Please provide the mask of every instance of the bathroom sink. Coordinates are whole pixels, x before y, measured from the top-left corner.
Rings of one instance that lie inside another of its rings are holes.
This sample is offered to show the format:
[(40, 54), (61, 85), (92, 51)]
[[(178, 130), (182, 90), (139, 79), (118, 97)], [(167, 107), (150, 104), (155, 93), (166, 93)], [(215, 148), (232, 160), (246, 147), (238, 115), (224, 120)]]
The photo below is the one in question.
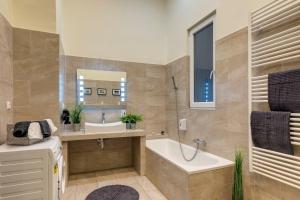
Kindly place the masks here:
[(120, 121), (121, 122), (105, 123), (104, 124), (98, 123), (90, 123), (86, 122), (85, 125), (85, 133), (93, 133), (106, 132), (110, 132), (125, 131), (126, 129), (126, 124), (125, 124)]

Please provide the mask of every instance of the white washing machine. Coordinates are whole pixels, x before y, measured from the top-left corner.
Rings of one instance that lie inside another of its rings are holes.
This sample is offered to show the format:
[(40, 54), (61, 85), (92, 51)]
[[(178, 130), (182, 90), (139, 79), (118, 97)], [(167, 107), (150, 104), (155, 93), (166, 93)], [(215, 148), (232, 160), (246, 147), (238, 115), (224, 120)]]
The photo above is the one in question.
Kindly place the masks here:
[(16, 146), (4, 144), (0, 146), (0, 200), (30, 200), (34, 199), (51, 200), (60, 200), (65, 187), (63, 170), (64, 163), (62, 153), (62, 147), (59, 137), (53, 136), (44, 142), (28, 146)]

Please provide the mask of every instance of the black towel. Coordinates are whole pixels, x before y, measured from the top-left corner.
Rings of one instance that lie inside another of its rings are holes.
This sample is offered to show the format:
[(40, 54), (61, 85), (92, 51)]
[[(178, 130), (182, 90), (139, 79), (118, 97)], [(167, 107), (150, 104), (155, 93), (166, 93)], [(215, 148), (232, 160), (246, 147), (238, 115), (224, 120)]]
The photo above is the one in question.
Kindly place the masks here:
[(286, 111), (290, 112), (299, 113), (300, 111), (300, 69), (296, 69), (298, 70), (292, 70), (284, 72), (273, 73), (269, 74), (268, 79), (268, 100), (270, 108), (273, 111)]
[(251, 125), (252, 139), (255, 146), (258, 147), (287, 154), (294, 154), (293, 148), (290, 139), (290, 112), (261, 112), (253, 111), (251, 115)]
[(26, 137), (28, 133), (28, 129), (30, 125), (31, 122), (29, 121), (24, 121), (20, 122), (17, 122), (14, 127), (13, 132), (13, 136), (16, 137)]
[(47, 138), (51, 136), (51, 129), (47, 121), (45, 120), (41, 121), (37, 121), (39, 124), (41, 128), (41, 133), (42, 131), (43, 138)]

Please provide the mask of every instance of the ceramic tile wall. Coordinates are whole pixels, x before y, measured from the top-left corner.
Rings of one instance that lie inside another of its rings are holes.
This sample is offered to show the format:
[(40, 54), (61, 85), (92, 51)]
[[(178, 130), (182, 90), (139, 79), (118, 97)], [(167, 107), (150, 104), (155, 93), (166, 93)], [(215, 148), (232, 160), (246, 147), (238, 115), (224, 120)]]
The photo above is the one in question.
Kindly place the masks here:
[(51, 118), (58, 127), (59, 125), (59, 35), (41, 32), (22, 29), (14, 28), (13, 33), (13, 54), (14, 88), (14, 121), (27, 120), (35, 120), (47, 118)]
[(12, 28), (8, 21), (0, 13), (0, 92), (1, 90), (0, 99), (0, 144), (4, 142), (6, 138), (6, 125), (12, 122), (13, 115), (12, 110), (6, 110), (6, 102), (8, 101), (13, 102), (13, 64), (12, 60), (13, 54), (13, 49)]
[(104, 147), (103, 149), (98, 145), (97, 140), (93, 140), (75, 141), (69, 142), (69, 168), (70, 174), (84, 173), (103, 170), (110, 169), (125, 167), (129, 167), (133, 166), (133, 159), (132, 138), (121, 138), (117, 139), (104, 139)]
[[(245, 151), (244, 176), (244, 181), (245, 199), (266, 200), (294, 200), (299, 199), (300, 191), (286, 185), (262, 176), (255, 174), (249, 174), (248, 159), (248, 85), (248, 70), (248, 33), (247, 29), (243, 29), (218, 41), (216, 45), (216, 110), (212, 111), (198, 110), (189, 109), (189, 57), (184, 57), (173, 62), (167, 65), (167, 125), (168, 135), (173, 139), (178, 139), (176, 129), (174, 92), (172, 88), (171, 76), (175, 75), (179, 91), (179, 110), (180, 118), (188, 118), (188, 131), (182, 135), (182, 141), (187, 144), (191, 144), (192, 139), (198, 137), (204, 138), (207, 142), (206, 150), (211, 153), (233, 160), (235, 150), (238, 149)], [(291, 63), (280, 66), (283, 70), (299, 68), (299, 64)], [(273, 70), (262, 72), (267, 73)], [(296, 149), (297, 153), (300, 150)]]
[[(167, 123), (168, 135), (173, 139), (178, 140), (176, 129), (175, 94), (172, 86), (171, 77), (175, 76), (176, 81), (179, 88), (178, 94), (179, 114), (180, 118), (186, 118), (188, 121), (188, 131), (182, 135), (182, 142), (191, 145), (194, 138), (204, 138), (207, 142), (206, 150), (211, 153), (233, 160), (235, 149), (242, 149), (247, 155), (248, 149), (248, 120), (247, 116), (248, 110), (248, 87), (247, 83), (248, 63), (248, 42), (247, 29), (243, 29), (216, 42), (216, 110), (202, 110), (189, 108), (189, 57), (184, 57), (173, 62), (167, 65)], [(249, 183), (247, 163), (246, 162), (245, 171), (246, 177), (245, 181), (246, 191), (249, 191)]]
[[(154, 135), (166, 130), (165, 124), (166, 116), (165, 108), (166, 104), (165, 99), (166, 95), (165, 86), (166, 71), (164, 66), (158, 65), (147, 64), (127, 62), (108, 60), (96, 59), (80, 57), (66, 56), (66, 72), (65, 97), (65, 103), (66, 107), (70, 107), (74, 105), (76, 101), (76, 69), (86, 69), (118, 71), (122, 71), (127, 72), (128, 88), (127, 112), (132, 113), (138, 113), (144, 115), (144, 122), (137, 124), (141, 128), (145, 128), (148, 134)], [(99, 111), (99, 117), (101, 112)]]
[(247, 30), (244, 29), (221, 40), (217, 41), (216, 50), (216, 110), (202, 110), (189, 108), (189, 57), (184, 57), (167, 65), (167, 123), (168, 133), (171, 138), (177, 140), (175, 104), (175, 94), (172, 86), (171, 77), (175, 76), (176, 81), (179, 88), (178, 94), (179, 114), (180, 118), (188, 118), (188, 131), (181, 137), (185, 143), (191, 144), (192, 139), (199, 137), (204, 138), (207, 142), (206, 150), (229, 159), (233, 158), (235, 149), (239, 148), (247, 151), (248, 143), (248, 136), (247, 113), (248, 106), (247, 102), (248, 98), (247, 73), (247, 59), (248, 54), (247, 39)]

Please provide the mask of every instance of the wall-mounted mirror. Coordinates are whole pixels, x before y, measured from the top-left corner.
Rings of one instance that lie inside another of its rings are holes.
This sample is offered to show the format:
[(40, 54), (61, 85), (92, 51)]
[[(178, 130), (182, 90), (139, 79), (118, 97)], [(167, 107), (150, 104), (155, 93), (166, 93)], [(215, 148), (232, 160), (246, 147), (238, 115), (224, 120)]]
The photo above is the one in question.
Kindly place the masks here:
[(77, 71), (77, 97), (78, 103), (82, 103), (86, 106), (90, 107), (109, 108), (124, 109), (126, 108), (127, 92), (127, 86), (126, 82), (127, 78), (126, 76), (126, 72), (114, 71), (93, 70), (79, 69)]

